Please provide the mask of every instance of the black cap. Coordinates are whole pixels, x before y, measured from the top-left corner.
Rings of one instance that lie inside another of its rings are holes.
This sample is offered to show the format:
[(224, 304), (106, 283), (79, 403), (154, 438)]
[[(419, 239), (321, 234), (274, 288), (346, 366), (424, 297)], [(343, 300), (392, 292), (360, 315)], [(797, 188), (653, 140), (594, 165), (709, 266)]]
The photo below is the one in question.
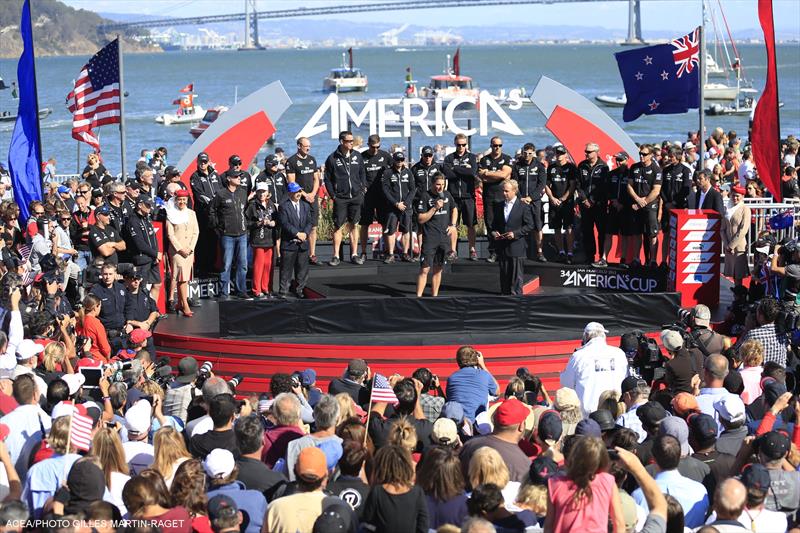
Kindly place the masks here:
[(549, 478), (557, 474), (558, 472), (558, 465), (552, 458), (542, 455), (540, 455), (533, 460), (529, 468), (529, 477), (532, 484), (537, 485), (546, 485)]
[(264, 162), (266, 167), (270, 167), (275, 166), (279, 164), (279, 160), (277, 156), (273, 154), (268, 154), (265, 158)]
[(223, 494), (220, 494), (213, 497), (208, 501), (207, 508), (209, 517), (212, 521), (224, 517), (231, 518), (237, 514), (239, 510), (234, 500), (228, 496)]
[(565, 155), (568, 153), (566, 149), (563, 145), (556, 146), (554, 150), (557, 155)]
[(541, 415), (538, 426), (538, 436), (543, 441), (551, 440), (556, 442), (560, 439), (563, 432), (563, 424), (560, 416), (557, 411), (549, 410)]
[(104, 204), (104, 205), (97, 207), (95, 211), (95, 214), (104, 215), (110, 216), (111, 212), (111, 210), (109, 206)]
[(149, 206), (147, 207), (152, 207), (153, 205), (153, 200), (148, 195), (144, 194), (139, 196), (136, 201), (136, 205), (143, 204)]
[(401, 162), (406, 160), (405, 155), (402, 151), (397, 151), (392, 154), (393, 161), (397, 162)]
[(615, 429), (616, 425), (614, 417), (610, 410), (603, 409), (599, 409), (589, 415), (589, 418), (595, 421), (603, 432), (609, 431)]
[(788, 452), (790, 448), (790, 441), (787, 435), (778, 431), (770, 431), (757, 439), (758, 443), (758, 449), (769, 461), (776, 461), (783, 458)]
[(745, 466), (742, 471), (740, 479), (747, 489), (754, 489), (766, 492), (770, 488), (771, 480), (768, 469), (764, 465), (757, 463), (752, 463)]
[(131, 268), (125, 270), (121, 273), (124, 278), (130, 278), (143, 279), (144, 275), (143, 274), (143, 268), (138, 268), (131, 266)]
[(430, 146), (424, 146), (421, 151), (421, 155), (424, 156), (430, 156), (434, 155), (434, 149)]
[(230, 156), (228, 161), (230, 166), (233, 166), (237, 164), (241, 165), (242, 164), (242, 160), (241, 159), (238, 155), (235, 154)]
[(635, 376), (628, 376), (622, 381), (621, 388), (621, 395), (631, 391), (635, 389), (642, 384), (646, 386), (647, 382)]
[(139, 182), (134, 179), (128, 179), (125, 184), (126, 188), (129, 188), (137, 190), (141, 190), (141, 186)]
[(654, 427), (669, 415), (661, 404), (655, 401), (648, 401), (648, 402), (638, 407), (636, 411), (637, 416), (644, 425)]
[(200, 152), (197, 156), (197, 161), (200, 162), (209, 162), (209, 155), (205, 152)]
[(168, 178), (175, 176), (180, 176), (180, 171), (175, 167), (171, 165), (170, 165), (165, 168), (164, 175), (167, 179)]
[(638, 344), (639, 344), (637, 335), (631, 332), (629, 332), (622, 335), (620, 339), (620, 348), (625, 352), (632, 352), (638, 350)]
[(711, 443), (716, 440), (718, 429), (718, 425), (712, 416), (702, 413), (692, 413), (687, 418), (687, 422), (691, 436), (700, 444)]
[(622, 151), (615, 154), (615, 159), (619, 161), (625, 161), (629, 159), (629, 154), (628, 156), (627, 152)]

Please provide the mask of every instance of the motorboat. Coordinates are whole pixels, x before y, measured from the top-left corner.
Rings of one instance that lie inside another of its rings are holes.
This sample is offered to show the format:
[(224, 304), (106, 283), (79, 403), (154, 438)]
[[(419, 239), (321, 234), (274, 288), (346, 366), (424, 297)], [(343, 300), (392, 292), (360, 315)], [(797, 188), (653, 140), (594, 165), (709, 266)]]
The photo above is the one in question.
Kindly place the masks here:
[(605, 106), (610, 107), (624, 107), (627, 101), (626, 96), (624, 94), (620, 96), (598, 95), (594, 99), (601, 103)]
[[(12, 122), (16, 121), (18, 115), (16, 111), (2, 111), (0, 114), (0, 122)], [(52, 110), (49, 108), (44, 108), (39, 110), (38, 115), (40, 120), (45, 118), (51, 114)]]
[[(352, 48), (349, 48), (346, 54), (342, 53), (342, 66), (331, 70), (329, 74), (323, 81), (323, 91), (339, 93), (348, 92), (364, 92), (368, 90), (368, 79), (362, 70), (354, 67), (353, 62), (353, 53)], [(349, 55), (349, 61), (345, 59)]]
[[(438, 98), (441, 99), (444, 105), (455, 99), (464, 97), (473, 98), (477, 102), (480, 92), (478, 88), (474, 86), (472, 77), (460, 75), (460, 49), (458, 49), (453, 57), (451, 67), (450, 60), (450, 55), (448, 54), (444, 73), (440, 75), (431, 76), (428, 87), (424, 87), (417, 91), (415, 86), (412, 91), (406, 90), (407, 94), (411, 91), (413, 96), (432, 101)], [(469, 107), (468, 103), (462, 107)]]
[(216, 106), (206, 111), (201, 121), (189, 130), (190, 134), (196, 139), (224, 112), (228, 111), (228, 108), (224, 106)]
[(506, 89), (501, 89), (496, 97), (496, 100), (500, 105), (510, 107), (516, 109), (522, 106), (533, 105), (533, 101), (531, 99), (531, 95), (527, 94), (526, 90), (523, 86), (518, 88), (513, 88), (507, 91)]
[(739, 90), (738, 86), (731, 86), (721, 83), (706, 83), (704, 87), (704, 98), (708, 100), (727, 101), (733, 101), (737, 99)]
[(173, 105), (178, 105), (178, 109), (173, 113), (165, 113), (155, 117), (155, 122), (166, 125), (194, 123), (201, 121), (205, 114), (205, 110), (200, 106), (195, 104), (194, 99), (198, 96), (193, 93), (193, 83), (189, 83), (179, 91), (184, 94), (179, 98), (173, 101)]
[(721, 68), (715, 59), (711, 54), (707, 52), (706, 55), (706, 61), (705, 65), (706, 71), (706, 75), (709, 77), (726, 77), (725, 69)]
[[(711, 105), (705, 109), (705, 114), (711, 116), (728, 115), (741, 116), (750, 115), (754, 112), (757, 101), (752, 96), (743, 96), (733, 105), (724, 105), (717, 103)], [(778, 103), (779, 108), (784, 106), (783, 102)]]

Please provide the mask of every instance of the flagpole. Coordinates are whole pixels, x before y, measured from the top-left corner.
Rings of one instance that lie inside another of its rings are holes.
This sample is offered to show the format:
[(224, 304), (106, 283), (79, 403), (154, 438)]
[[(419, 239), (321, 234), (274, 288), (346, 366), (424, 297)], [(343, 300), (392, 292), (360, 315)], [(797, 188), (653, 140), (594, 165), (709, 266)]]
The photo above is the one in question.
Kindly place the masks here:
[(370, 398), (367, 413), (367, 417), (365, 423), (365, 429), (366, 427), (363, 444), (366, 448), (368, 438), (369, 426), (369, 421), (371, 413), (372, 401), (372, 397), (374, 388), (375, 374), (370, 381)]
[(705, 19), (705, 0), (701, 0), (702, 9), (701, 10), (701, 24), (699, 28), (700, 38), (699, 77), (699, 129), (698, 140), (700, 156), (700, 165), (698, 170), (703, 170), (706, 150), (704, 135), (704, 90), (706, 74), (706, 54)]
[[(33, 47), (31, 51), (33, 56), (33, 64), (34, 97), (37, 126), (37, 140), (40, 153), (40, 160), (38, 163), (40, 183), (42, 194), (44, 194), (44, 174), (41, 168), (41, 164), (44, 157), (43, 147), (41, 139), (41, 131), (39, 111), (38, 92), (38, 84), (36, 80), (35, 57), (35, 47)], [(32, 10), (31, 15), (28, 21), (29, 27), (29, 31), (31, 35), (31, 43), (34, 43), (33, 35), (32, 16)], [(31, 10), (30, 0), (26, 0), (29, 2), (29, 10)]]
[(126, 170), (126, 142), (125, 125), (124, 102), (125, 95), (123, 78), (124, 80), (123, 69), (123, 44), (120, 35), (117, 33), (119, 64), (119, 81), (120, 103), (120, 126), (121, 160), (121, 173), (123, 181), (126, 179), (125, 168)]

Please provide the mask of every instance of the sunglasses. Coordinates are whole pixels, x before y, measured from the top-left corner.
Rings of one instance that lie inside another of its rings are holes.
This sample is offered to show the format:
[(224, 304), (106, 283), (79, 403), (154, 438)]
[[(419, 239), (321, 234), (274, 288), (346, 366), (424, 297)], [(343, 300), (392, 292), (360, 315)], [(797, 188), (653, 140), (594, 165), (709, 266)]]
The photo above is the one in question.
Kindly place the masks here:
[(498, 148), (504, 146), (501, 144), (492, 144), (491, 147), (494, 148)]
[(355, 141), (352, 139), (345, 139), (341, 142), (348, 143), (352, 143)]
[(585, 150), (585, 154), (589, 154), (594, 153), (597, 151), (595, 150)]
[(86, 194), (90, 193), (90, 191), (89, 189), (85, 189), (83, 190), (79, 190), (77, 191), (81, 194)]
[(64, 221), (71, 221), (71, 219), (67, 217), (66, 218), (62, 218), (59, 220)]
[(46, 213), (43, 211), (35, 211), (34, 214), (37, 215), (43, 215)]
[(639, 155), (643, 157), (645, 156), (652, 155), (648, 152), (640, 152)]
[(454, 146), (459, 147), (465, 147), (468, 145), (464, 143), (465, 144), (457, 144)]

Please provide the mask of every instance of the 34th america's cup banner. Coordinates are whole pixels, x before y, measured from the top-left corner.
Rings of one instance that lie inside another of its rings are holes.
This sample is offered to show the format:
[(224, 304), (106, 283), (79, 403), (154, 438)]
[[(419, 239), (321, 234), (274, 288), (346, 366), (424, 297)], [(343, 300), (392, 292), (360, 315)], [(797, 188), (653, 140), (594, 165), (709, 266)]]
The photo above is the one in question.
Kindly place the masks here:
[(721, 237), (720, 232), (721, 222), (720, 215), (712, 210), (671, 210), (670, 215), (670, 232), (668, 290), (681, 293), (681, 306), (690, 307), (700, 303), (710, 306), (716, 306), (719, 302)]

